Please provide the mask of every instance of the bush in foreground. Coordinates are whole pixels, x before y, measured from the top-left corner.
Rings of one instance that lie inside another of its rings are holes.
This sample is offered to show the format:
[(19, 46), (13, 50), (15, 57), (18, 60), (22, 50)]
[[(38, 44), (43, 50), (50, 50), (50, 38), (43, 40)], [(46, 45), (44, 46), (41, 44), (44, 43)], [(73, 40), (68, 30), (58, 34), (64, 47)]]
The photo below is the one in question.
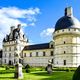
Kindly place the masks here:
[(79, 66), (74, 73), (72, 80), (80, 80), (80, 66)]
[(25, 67), (27, 73), (31, 72), (30, 71), (30, 65), (28, 63)]

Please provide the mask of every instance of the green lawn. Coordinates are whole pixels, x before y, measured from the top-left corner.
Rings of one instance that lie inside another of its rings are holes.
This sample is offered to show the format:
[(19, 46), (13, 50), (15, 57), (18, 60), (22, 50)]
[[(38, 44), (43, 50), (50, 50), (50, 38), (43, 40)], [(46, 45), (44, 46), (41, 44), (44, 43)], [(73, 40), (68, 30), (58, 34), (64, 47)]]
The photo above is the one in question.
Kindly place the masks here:
[[(61, 71), (55, 72), (54, 72), (50, 75), (46, 73), (48, 72), (44, 71), (36, 71), (34, 72), (28, 73), (24, 73), (24, 79), (22, 80), (72, 80), (72, 77), (74, 72), (65, 72), (67, 71), (63, 72), (59, 72)], [(14, 79), (14, 71), (13, 73), (14, 70), (10, 72), (9, 70), (7, 71), (6, 72), (4, 68), (1, 69), (0, 67), (0, 80), (16, 80), (18, 79)], [(11, 69), (10, 68), (10, 70), (11, 70)]]

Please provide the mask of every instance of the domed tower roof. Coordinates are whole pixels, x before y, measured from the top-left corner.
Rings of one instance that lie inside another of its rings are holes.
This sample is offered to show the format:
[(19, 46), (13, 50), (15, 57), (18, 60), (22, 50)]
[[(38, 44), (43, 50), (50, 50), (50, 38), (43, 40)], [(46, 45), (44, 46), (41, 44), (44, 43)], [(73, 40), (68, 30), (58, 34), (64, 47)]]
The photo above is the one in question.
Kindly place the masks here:
[(61, 17), (56, 23), (55, 27), (55, 31), (68, 28), (80, 28), (80, 23), (78, 19), (77, 19), (73, 16), (72, 7), (69, 7), (65, 8), (65, 16)]

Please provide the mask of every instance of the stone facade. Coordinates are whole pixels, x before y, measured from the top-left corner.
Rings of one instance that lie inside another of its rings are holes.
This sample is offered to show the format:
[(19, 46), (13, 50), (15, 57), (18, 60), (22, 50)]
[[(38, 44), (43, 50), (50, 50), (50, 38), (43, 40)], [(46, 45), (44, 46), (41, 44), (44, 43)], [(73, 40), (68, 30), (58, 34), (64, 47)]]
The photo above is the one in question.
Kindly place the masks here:
[(55, 64), (54, 62), (55, 66), (61, 67), (59, 66), (63, 67), (62, 66), (66, 67), (70, 66), (68, 67), (77, 67), (80, 63), (80, 30), (78, 29), (65, 29), (57, 31), (54, 33), (55, 48), (54, 56), (55, 55), (54, 57), (55, 59), (54, 58), (55, 62), (54, 60)]
[(80, 23), (73, 15), (72, 8), (71, 7), (67, 7), (65, 10), (65, 16), (61, 17), (57, 22), (55, 26), (55, 30), (53, 34), (55, 36), (53, 36), (55, 44), (54, 43), (55, 48), (54, 53), (54, 65), (57, 67), (76, 67), (80, 65)]
[(16, 56), (19, 55), (20, 56), (25, 45), (26, 47), (27, 43), (27, 39), (23, 36), (25, 36), (21, 30), (20, 25), (18, 25), (17, 28), (11, 27), (11, 31), (9, 35), (6, 35), (6, 38), (4, 38), (3, 43), (3, 49), (2, 62), (4, 64), (14, 64), (18, 61), (17, 60)]
[(11, 27), (11, 31), (9, 35), (6, 35), (6, 36), (3, 41), (3, 51), (2, 60), (2, 64), (13, 64), (13, 65), (18, 61), (17, 57), (18, 55), (21, 60), (22, 60), (22, 64), (25, 66), (27, 64), (31, 65), (32, 66), (47, 66), (49, 60), (51, 60), (54, 67), (76, 67), (80, 65), (80, 23), (73, 15), (72, 9), (71, 7), (67, 7), (65, 10), (65, 15), (58, 20), (55, 26), (55, 30), (52, 35), (53, 35), (53, 40), (55, 40), (48, 43), (39, 44), (29, 45), (28, 43), (28, 39), (25, 38), (25, 36), (20, 27), (20, 25), (17, 26), (17, 28)]
[[(44, 49), (39, 48), (41, 49), (35, 49), (31, 50), (27, 49), (29, 50), (23, 50), (23, 59), (24, 65), (28, 64), (32, 66), (47, 66), (49, 60), (52, 60), (52, 65), (53, 63), (54, 50), (53, 45), (52, 47), (53, 43), (52, 41), (52, 43), (51, 45), (51, 42), (50, 41), (49, 45), (50, 45), (48, 48)], [(28, 47), (27, 45), (26, 47)], [(39, 47), (39, 44), (38, 45)], [(41, 45), (41, 44), (40, 43), (40, 45)], [(45, 45), (45, 44), (44, 43), (44, 45)], [(35, 44), (35, 46), (36, 46), (36, 45)]]

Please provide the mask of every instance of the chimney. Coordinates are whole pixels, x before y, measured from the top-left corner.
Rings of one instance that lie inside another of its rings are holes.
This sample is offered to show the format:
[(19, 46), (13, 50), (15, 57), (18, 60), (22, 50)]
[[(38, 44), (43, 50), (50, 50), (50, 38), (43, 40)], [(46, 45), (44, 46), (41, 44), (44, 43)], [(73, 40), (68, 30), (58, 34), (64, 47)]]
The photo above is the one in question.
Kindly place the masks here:
[(20, 29), (21, 28), (21, 24), (18, 24), (17, 27), (18, 28)]
[(70, 5), (70, 7), (65, 8), (65, 16), (73, 16), (73, 9)]
[(15, 26), (11, 26), (11, 33), (15, 28)]

